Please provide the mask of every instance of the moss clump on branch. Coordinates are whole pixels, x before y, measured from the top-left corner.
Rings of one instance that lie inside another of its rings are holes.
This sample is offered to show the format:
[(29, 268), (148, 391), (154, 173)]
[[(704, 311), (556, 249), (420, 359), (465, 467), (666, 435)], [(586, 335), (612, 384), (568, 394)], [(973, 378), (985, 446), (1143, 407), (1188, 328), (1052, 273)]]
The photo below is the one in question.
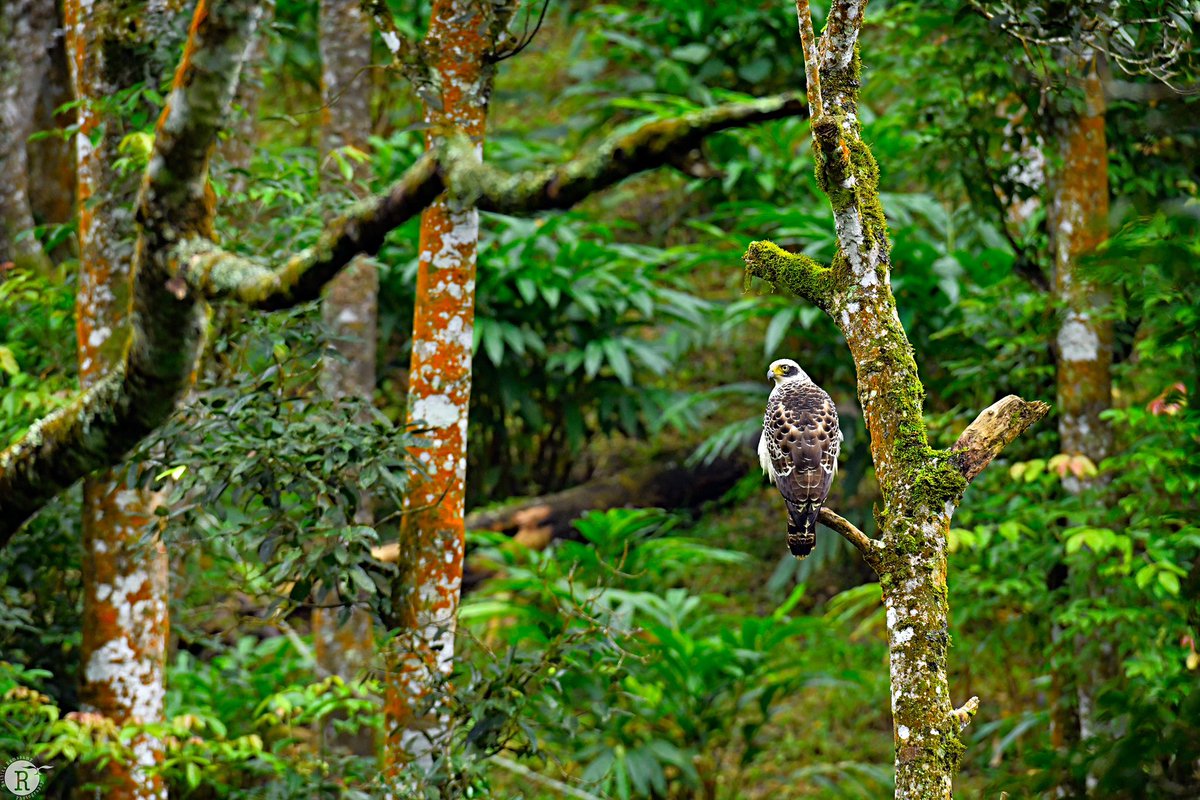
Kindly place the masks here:
[(757, 277), (776, 287), (781, 287), (829, 312), (835, 305), (834, 301), (838, 293), (834, 270), (805, 255), (787, 252), (772, 242), (764, 240), (750, 243), (744, 256), (746, 278)]

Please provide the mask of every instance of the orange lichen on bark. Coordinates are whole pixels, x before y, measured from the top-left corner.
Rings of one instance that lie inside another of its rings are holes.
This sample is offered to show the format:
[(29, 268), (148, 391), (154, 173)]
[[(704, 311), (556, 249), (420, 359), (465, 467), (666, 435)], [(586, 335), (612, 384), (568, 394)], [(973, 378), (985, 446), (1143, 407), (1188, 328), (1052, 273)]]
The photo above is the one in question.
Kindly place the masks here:
[[(168, 621), (166, 551), (155, 534), (154, 498), (145, 492), (127, 487), (111, 472), (84, 480), (83, 513), (84, 554), (82, 568), (84, 590), (80, 696), (84, 709), (111, 719), (117, 725), (159, 722), (162, 718)], [(102, 103), (134, 79), (127, 66), (110, 63), (134, 55), (134, 43), (106, 26), (109, 15), (103, 5), (67, 0), (64, 8), (79, 111), (77, 194), (79, 205), (80, 280), (76, 300), (76, 326), (80, 380), (84, 389), (93, 386), (122, 360), (128, 343), (135, 233), (131, 209), (138, 186), (136, 176), (120, 174), (115, 167), (121, 136), (120, 126), (104, 117)], [(133, 759), (123, 764), (117, 759), (90, 777), (109, 798), (137, 800), (167, 796), (162, 778), (145, 770), (163, 760), (162, 743), (144, 733), (132, 739)]]
[[(443, 195), (422, 214), (407, 417), (410, 424), (422, 426), (427, 444), (412, 451), (423, 470), (412, 474), (400, 540), (402, 573), (394, 599), (402, 623), (389, 653), (385, 713), (387, 729), (386, 776), (393, 787), (406, 761), (421, 759), (435, 747), (442, 726), (438, 709), (428, 703), (429, 694), (450, 672), (463, 561), (467, 414), (470, 395), (478, 212), (474, 207), (457, 208)], [(489, 45), (482, 7), (464, 0), (435, 0), (427, 37), (438, 42), (435, 68), (440, 76), (441, 105), (426, 104), (427, 148), (435, 149), (441, 136), (450, 131), (465, 135), (481, 150), (490, 80), (483, 61)]]

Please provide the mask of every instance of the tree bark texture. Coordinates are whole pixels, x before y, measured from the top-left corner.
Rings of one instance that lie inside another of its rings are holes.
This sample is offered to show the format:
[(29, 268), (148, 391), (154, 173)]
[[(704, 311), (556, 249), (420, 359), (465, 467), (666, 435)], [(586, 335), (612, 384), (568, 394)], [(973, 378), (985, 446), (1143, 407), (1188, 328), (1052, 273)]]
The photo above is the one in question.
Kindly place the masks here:
[[(53, 33), (59, 20), (55, 0), (6, 0), (0, 7), (0, 263), (12, 262), (17, 268), (46, 271), (52, 264), (32, 234), (34, 219), (30, 201), (29, 163), (27, 156), (27, 139), (35, 132), (34, 123), (44, 75), (49, 69)], [(18, 240), (18, 234), (29, 234)]]
[[(154, 48), (120, 21), (115, 4), (67, 1), (64, 6), (68, 46), (79, 109), (80, 130), (77, 136), (77, 182), (80, 279), (75, 301), (80, 383), (86, 391), (120, 363), (130, 335), (133, 250), (136, 237), (133, 210), (138, 186), (137, 175), (121, 174), (115, 167), (123, 134), (121, 122), (104, 105), (110, 98), (145, 79), (144, 64)], [(80, 697), (85, 709), (106, 716), (118, 724), (162, 722), (168, 618), (168, 564), (165, 548), (158, 537), (153, 495), (125, 485), (123, 476), (107, 472), (85, 479), (83, 495), (83, 629)], [(144, 733), (132, 739), (132, 764), (113, 761), (90, 779), (102, 785), (106, 797), (146, 799), (167, 797), (162, 778), (147, 771), (165, 758), (161, 741)], [(144, 32), (170, 26), (170, 9), (133, 8)]]
[[(765, 241), (752, 243), (746, 252), (747, 273), (789, 290), (828, 312), (844, 335), (856, 366), (859, 398), (870, 437), (871, 454), (882, 497), (878, 519), (883, 538), (861, 549), (879, 575), (886, 612), (892, 694), (897, 798), (950, 798), (953, 776), (964, 747), (958, 735), (979, 704), (975, 698), (955, 709), (947, 681), (947, 653), (950, 639), (946, 581), (948, 532), (951, 516), (970, 480), (1015, 436), (1047, 413), (1049, 407), (1010, 396), (983, 412), (949, 451), (930, 447), (922, 411), (924, 393), (913, 352), (900, 321), (891, 287), (890, 240), (880, 200), (878, 166), (861, 136), (858, 115), (859, 59), (857, 36), (867, 4), (858, 0), (833, 2), (821, 40), (803, 34), (806, 61), (819, 64), (818, 81), (809, 82), (810, 108), (822, 110), (811, 122), (818, 184), (830, 199), (839, 248), (829, 267)], [(798, 0), (801, 31), (811, 24), (807, 0)]]
[[(1055, 272), (1055, 293), (1061, 317), (1055, 346), (1058, 358), (1057, 391), (1061, 453), (1089, 458), (1096, 465), (1111, 454), (1112, 434), (1109, 425), (1099, 415), (1112, 406), (1112, 366), (1113, 326), (1106, 313), (1110, 300), (1107, 290), (1086, 275), (1082, 262), (1107, 239), (1109, 209), (1104, 94), (1094, 59), (1081, 65), (1085, 107), (1079, 114), (1060, 121), (1060, 164), (1053, 182), (1049, 221)], [(1069, 473), (1063, 480), (1068, 491), (1079, 492), (1088, 485), (1087, 480)]]
[[(419, 428), (426, 443), (411, 451), (421, 468), (410, 474), (400, 538), (400, 572), (393, 597), (399, 623), (388, 659), (385, 709), (387, 778), (394, 779), (407, 761), (429, 762), (445, 731), (439, 708), (429, 700), (452, 669), (454, 638), (463, 567), (467, 421), (471, 384), (478, 212), (474, 206), (441, 195), (422, 214), (408, 394), (407, 422)], [(448, 128), (468, 138), (478, 157), (482, 155), (492, 71), (484, 62), (491, 43), (486, 34), (489, 20), (482, 5), (463, 0), (434, 0), (427, 37), (440, 98), (425, 100), (426, 150), (435, 150)]]
[[(319, 34), (322, 62), (322, 160), (335, 148), (351, 146), (365, 151), (371, 130), (371, 84), (362, 71), (370, 64), (371, 24), (357, 0), (322, 0), (319, 12)], [(323, 320), (337, 356), (322, 361), (322, 388), (332, 400), (355, 396), (370, 402), (376, 385), (376, 341), (378, 278), (373, 261), (361, 255), (329, 283), (322, 305)], [(312, 624), (316, 662), (324, 672), (353, 682), (370, 667), (374, 654), (374, 618), (365, 607), (355, 605), (343, 621), (338, 610), (314, 609)], [(367, 735), (337, 736), (330, 721), (324, 724), (323, 737), (365, 756), (374, 751), (374, 744)], [(363, 489), (353, 522), (362, 525), (374, 524), (370, 495)], [(336, 172), (325, 162), (322, 177), (335, 179)]]
[[(1056, 340), (1060, 451), (1074, 459), (1084, 459), (1097, 466), (1112, 453), (1112, 428), (1100, 415), (1112, 407), (1113, 322), (1107, 313), (1111, 298), (1107, 289), (1086, 274), (1086, 261), (1108, 237), (1109, 196), (1105, 100), (1095, 58), (1066, 57), (1083, 91), (1084, 106), (1078, 113), (1057, 120), (1060, 163), (1054, 176), (1048, 220), (1054, 265), (1054, 293), (1060, 320)], [(1056, 727), (1056, 745), (1065, 748), (1098, 735), (1104, 726), (1096, 720), (1095, 698), (1101, 684), (1116, 673), (1116, 667), (1103, 651), (1085, 665), (1062, 655), (1063, 663), (1055, 672), (1055, 687), (1068, 690), (1059, 697), (1062, 719)], [(1071, 469), (1063, 475), (1063, 487), (1072, 495), (1101, 487), (1105, 481), (1092, 470)], [(1078, 576), (1066, 579), (1072, 593), (1099, 594), (1094, 577)], [(1082, 787), (1070, 786), (1070, 791), (1093, 790), (1097, 777), (1089, 772)], [(1074, 684), (1076, 707), (1071, 709), (1067, 694)], [(1077, 716), (1078, 729), (1068, 731), (1062, 723), (1074, 722)], [(1064, 642), (1076, 650), (1082, 642)]]

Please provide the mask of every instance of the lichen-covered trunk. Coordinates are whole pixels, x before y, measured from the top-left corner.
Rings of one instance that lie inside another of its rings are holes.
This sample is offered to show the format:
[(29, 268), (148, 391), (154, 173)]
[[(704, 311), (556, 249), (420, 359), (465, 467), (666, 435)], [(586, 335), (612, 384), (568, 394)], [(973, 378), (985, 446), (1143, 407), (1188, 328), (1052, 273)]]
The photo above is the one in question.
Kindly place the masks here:
[[(1076, 61), (1085, 105), (1079, 112), (1058, 121), (1060, 163), (1052, 187), (1053, 194), (1048, 219), (1054, 263), (1054, 292), (1060, 320), (1056, 338), (1060, 452), (1070, 457), (1063, 479), (1064, 488), (1073, 495), (1103, 486), (1103, 479), (1091, 468), (1112, 454), (1112, 430), (1101, 414), (1112, 407), (1112, 368), (1113, 324), (1108, 315), (1109, 291), (1086, 274), (1085, 262), (1108, 237), (1109, 198), (1104, 95), (1095, 57)], [(1067, 658), (1055, 673), (1055, 686), (1075, 690), (1074, 714), (1065, 696), (1059, 698), (1054, 743), (1064, 748), (1100, 733), (1095, 712), (1095, 696), (1100, 684), (1116, 673), (1116, 666), (1102, 653), (1084, 665)], [(1072, 576), (1067, 584), (1088, 583), (1071, 588), (1071, 592), (1093, 594), (1101, 591), (1087, 576)], [(1095, 776), (1086, 775), (1086, 789), (1094, 788)], [(1078, 730), (1066, 727), (1077, 714)], [(1081, 642), (1064, 642), (1074, 650)]]
[[(414, 760), (426, 761), (444, 734), (443, 714), (427, 701), (451, 671), (463, 563), (467, 420), (471, 384), (478, 212), (474, 207), (459, 207), (443, 195), (422, 213), (407, 411), (408, 423), (421, 426), (426, 444), (413, 450), (423, 469), (411, 474), (400, 540), (401, 572), (393, 599), (401, 625), (390, 652), (386, 704), (387, 748), (388, 777), (397, 776), (404, 763)], [(481, 156), (491, 75), (483, 60), (488, 43), (482, 6), (467, 0), (435, 0), (427, 39), (438, 41), (435, 68), (440, 79), (440, 104), (426, 101), (427, 148), (435, 148), (439, 134), (452, 127), (470, 138)]]
[(950, 798), (960, 756), (965, 749), (959, 738), (961, 727), (954, 719), (947, 674), (947, 654), (950, 641), (946, 578), (946, 543), (950, 512), (926, 507), (885, 527), (884, 540), (891, 553), (880, 576), (886, 615), (895, 744), (896, 798)]
[[(321, 0), (319, 18), (319, 30), (322, 61), (322, 160), (334, 149), (349, 146), (365, 151), (371, 130), (371, 84), (362, 70), (370, 64), (371, 25), (357, 0)], [(323, 302), (323, 319), (339, 358), (325, 358), (322, 367), (322, 387), (327, 396), (334, 399), (353, 397), (371, 401), (376, 383), (376, 339), (378, 279), (374, 261), (361, 255), (328, 284)], [(353, 682), (371, 665), (374, 653), (374, 618), (364, 606), (354, 606), (343, 623), (340, 610), (315, 608), (312, 623), (317, 663), (323, 672)], [(322, 728), (323, 739), (365, 756), (375, 749), (368, 734), (338, 735), (329, 722)], [(369, 526), (373, 521), (370, 495), (362, 490), (354, 519), (346, 521)], [(322, 177), (340, 181), (334, 163), (324, 163)]]
[[(80, 379), (84, 389), (93, 386), (119, 363), (129, 338), (135, 232), (133, 206), (138, 187), (137, 174), (122, 174), (115, 168), (123, 129), (118, 119), (106, 118), (103, 101), (145, 79), (147, 47), (113, 22), (114, 9), (104, 4), (67, 0), (64, 11), (74, 84), (80, 104), (77, 161), (78, 233), (80, 248), (80, 277), (76, 300), (76, 325)], [(84, 585), (81, 693), (84, 709), (111, 718), (119, 725), (162, 721), (168, 617), (167, 556), (158, 534), (152, 494), (125, 485), (123, 474), (109, 472), (84, 479), (82, 580)], [(147, 770), (163, 760), (162, 742), (142, 733), (132, 740), (133, 761), (114, 760), (90, 779), (103, 786), (104, 796), (112, 798), (166, 798), (163, 779)], [(169, 24), (155, 17), (168, 12), (146, 8), (138, 22)]]
[[(1062, 454), (1087, 457), (1095, 466), (1111, 454), (1112, 436), (1109, 425), (1100, 415), (1112, 406), (1112, 364), (1113, 326), (1106, 312), (1111, 298), (1106, 288), (1087, 277), (1081, 263), (1107, 239), (1109, 209), (1104, 94), (1093, 59), (1082, 81), (1085, 105), (1081, 113), (1061, 121), (1060, 164), (1054, 183), (1049, 222), (1055, 270), (1055, 294), (1061, 316), (1056, 339), (1059, 428)], [(1069, 472), (1063, 482), (1068, 491), (1078, 492), (1090, 485), (1087, 478)]]
[(53, 32), (58, 25), (55, 0), (5, 0), (0, 6), (0, 264), (11, 262), (18, 268), (46, 271), (51, 263), (32, 234), (34, 221), (29, 196), (30, 188), (27, 140), (34, 131), (34, 120), (44, 74), (48, 69)]
[[(67, 224), (75, 218), (75, 190), (76, 186), (74, 144), (66, 135), (50, 135), (28, 143), (29, 173), (28, 200), (36, 223), (44, 225)], [(42, 78), (33, 121), (33, 130), (65, 134), (67, 128), (76, 122), (74, 108), (66, 108), (75, 97), (63, 36), (52, 35), (48, 62)], [(69, 244), (63, 242), (48, 254), (54, 261), (71, 255)], [(62, 21), (56, 17), (56, 25)]]
[(891, 285), (890, 241), (880, 200), (878, 167), (861, 134), (858, 116), (859, 61), (857, 38), (866, 4), (857, 0), (834, 1), (819, 45), (814, 38), (808, 2), (799, 0), (796, 5), (805, 55), (817, 182), (830, 199), (839, 248), (829, 267), (765, 241), (752, 243), (746, 253), (747, 272), (812, 302), (831, 316), (846, 339), (856, 367), (859, 399), (870, 438), (871, 455), (882, 500), (877, 516), (882, 538), (874, 542), (859, 533), (858, 548), (879, 576), (887, 620), (895, 746), (896, 798), (906, 800), (948, 799), (964, 746), (959, 734), (979, 704), (974, 697), (957, 710), (951, 703), (947, 672), (947, 653), (950, 641), (946, 551), (950, 519), (970, 480), (1019, 432), (1046, 413), (1048, 407), (1010, 396), (981, 413), (950, 451), (931, 448), (922, 412), (924, 392), (913, 351), (899, 318)]

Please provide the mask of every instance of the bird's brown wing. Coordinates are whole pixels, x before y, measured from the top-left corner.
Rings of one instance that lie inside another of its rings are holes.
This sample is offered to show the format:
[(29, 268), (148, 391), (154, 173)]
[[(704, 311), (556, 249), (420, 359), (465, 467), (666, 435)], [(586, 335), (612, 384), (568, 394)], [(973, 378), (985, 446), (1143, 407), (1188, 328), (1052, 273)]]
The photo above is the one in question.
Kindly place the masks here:
[(813, 384), (783, 386), (768, 405), (766, 426), (767, 446), (779, 491), (789, 503), (799, 507), (811, 504), (818, 506), (827, 498), (836, 468), (841, 439), (836, 409), (828, 394)]

